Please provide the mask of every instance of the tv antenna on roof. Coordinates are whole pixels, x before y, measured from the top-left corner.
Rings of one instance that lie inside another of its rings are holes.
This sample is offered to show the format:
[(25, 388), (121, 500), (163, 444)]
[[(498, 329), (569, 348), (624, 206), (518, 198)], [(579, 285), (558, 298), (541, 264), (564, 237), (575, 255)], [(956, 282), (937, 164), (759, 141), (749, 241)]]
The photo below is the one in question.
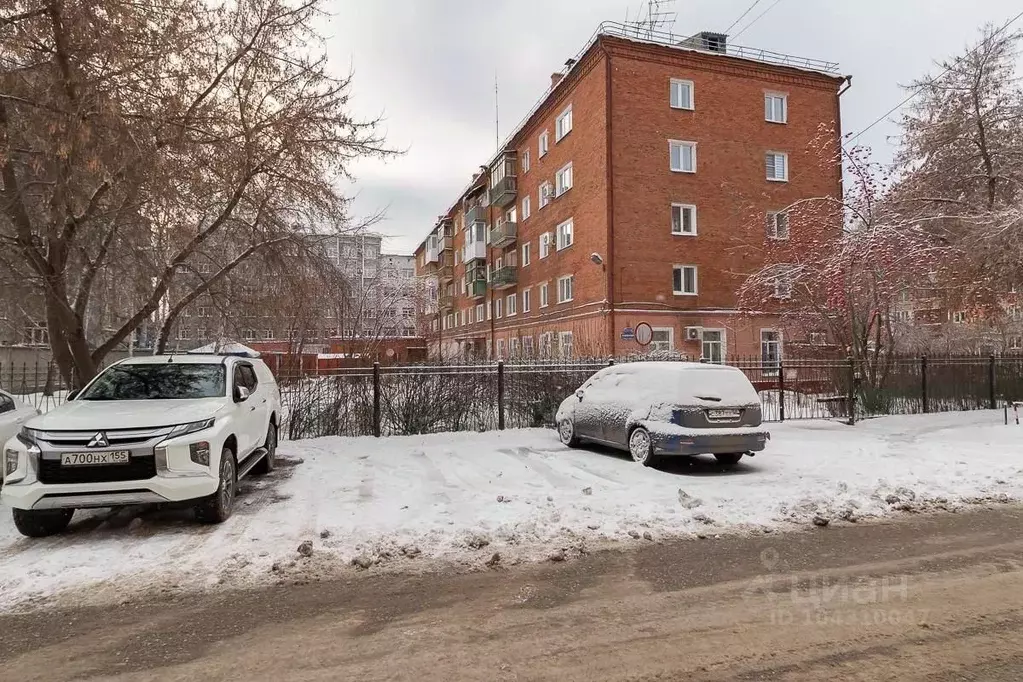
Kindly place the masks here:
[(626, 16), (626, 26), (635, 32), (636, 37), (651, 39), (658, 34), (673, 32), (673, 28), (678, 15), (673, 9), (675, 0), (645, 0), (641, 6), (636, 20), (630, 22)]

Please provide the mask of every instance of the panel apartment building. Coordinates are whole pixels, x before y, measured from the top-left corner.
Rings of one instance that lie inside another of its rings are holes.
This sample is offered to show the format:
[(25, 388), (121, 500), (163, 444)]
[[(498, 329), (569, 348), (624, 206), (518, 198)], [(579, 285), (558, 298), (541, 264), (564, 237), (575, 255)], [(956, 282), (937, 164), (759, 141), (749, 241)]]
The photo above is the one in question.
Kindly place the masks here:
[[(602, 357), (657, 350), (718, 362), (736, 354), (779, 358), (785, 340), (768, 312), (738, 310), (737, 291), (747, 276), (763, 266), (774, 242), (786, 240), (789, 248), (808, 236), (791, 229), (785, 209), (802, 198), (841, 195), (840, 95), (851, 79), (838, 76), (837, 65), (727, 45), (725, 35), (706, 33), (682, 40), (668, 36), (630, 36), (632, 29), (605, 23), (579, 57), (553, 76), (550, 89), (495, 157), (482, 167), (416, 251), (416, 272), (438, 290), (438, 303), (428, 339), (433, 357)], [(654, 328), (653, 343), (642, 349), (630, 334), (642, 321)], [(826, 224), (814, 229), (839, 231), (841, 224)], [(820, 154), (822, 131), (826, 156)]]

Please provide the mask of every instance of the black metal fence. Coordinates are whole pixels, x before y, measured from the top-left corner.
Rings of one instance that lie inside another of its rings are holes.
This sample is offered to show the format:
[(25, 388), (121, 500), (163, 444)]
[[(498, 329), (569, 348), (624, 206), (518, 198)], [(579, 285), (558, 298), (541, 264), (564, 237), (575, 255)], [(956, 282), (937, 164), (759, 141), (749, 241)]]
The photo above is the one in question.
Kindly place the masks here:
[[(526, 362), (395, 366), (340, 369), (323, 376), (278, 376), (284, 405), (282, 436), (293, 439), (333, 435), (373, 436), (554, 426), (555, 413), (561, 401), (609, 361), (530, 361)], [(852, 421), (869, 416), (997, 408), (1001, 404), (1023, 399), (1023, 356), (957, 356), (937, 358), (897, 357), (879, 367), (846, 359), (790, 359), (766, 364), (759, 358), (734, 358), (728, 363), (742, 370), (760, 394), (765, 421), (817, 418), (840, 418)], [(45, 412), (63, 402), (68, 391), (53, 363), (0, 365), (0, 388)]]

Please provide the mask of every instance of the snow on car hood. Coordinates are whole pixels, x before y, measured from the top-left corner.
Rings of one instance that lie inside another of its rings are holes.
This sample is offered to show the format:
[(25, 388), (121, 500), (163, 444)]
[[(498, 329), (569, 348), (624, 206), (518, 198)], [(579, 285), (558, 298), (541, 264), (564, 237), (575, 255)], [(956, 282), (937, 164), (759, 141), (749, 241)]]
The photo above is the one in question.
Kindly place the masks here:
[(27, 422), (26, 427), (52, 431), (160, 427), (200, 421), (214, 416), (228, 406), (228, 398), (209, 398), (196, 400), (135, 400), (131, 401), (77, 400), (68, 402), (61, 406)]

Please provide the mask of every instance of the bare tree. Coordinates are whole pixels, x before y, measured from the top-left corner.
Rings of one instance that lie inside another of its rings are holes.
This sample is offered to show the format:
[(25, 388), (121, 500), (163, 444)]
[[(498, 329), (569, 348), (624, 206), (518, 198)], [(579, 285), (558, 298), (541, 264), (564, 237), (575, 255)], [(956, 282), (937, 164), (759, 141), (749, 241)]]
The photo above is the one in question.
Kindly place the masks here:
[[(322, 38), (311, 28), (325, 0), (230, 0), (213, 4), (198, 0), (93, 0), (12, 0), (0, 16), (0, 173), (1, 181), (0, 248), (43, 298), (52, 354), (65, 378), (80, 383), (92, 377), (106, 354), (157, 314), (178, 274), (212, 246), (230, 223), (245, 247), (213, 276), (197, 281), (191, 294), (201, 294), (251, 256), (306, 229), (346, 229), (348, 203), (335, 187), (357, 157), (388, 154), (373, 122), (358, 122), (348, 113), (349, 79), (330, 76)], [(91, 338), (83, 322), (98, 272), (104, 269), (123, 271), (126, 285), (124, 322), (102, 338)]]

